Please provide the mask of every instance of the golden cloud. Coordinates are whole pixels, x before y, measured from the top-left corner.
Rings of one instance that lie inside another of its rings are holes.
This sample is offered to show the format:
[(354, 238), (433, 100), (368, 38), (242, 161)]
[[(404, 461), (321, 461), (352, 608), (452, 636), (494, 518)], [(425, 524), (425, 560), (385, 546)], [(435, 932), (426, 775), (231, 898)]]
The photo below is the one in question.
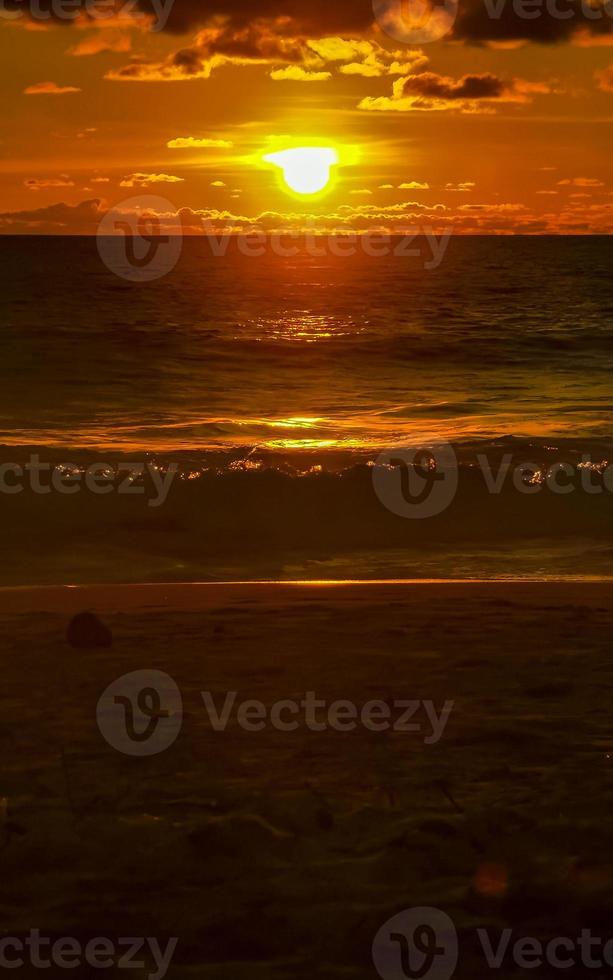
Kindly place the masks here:
[(195, 137), (190, 136), (188, 137), (178, 137), (167, 142), (167, 148), (172, 149), (212, 148), (230, 148), (234, 146), (233, 142), (227, 140)]
[(24, 94), (29, 95), (56, 95), (76, 93), (81, 92), (81, 89), (73, 86), (60, 86), (56, 83), (51, 81), (44, 81), (29, 86), (24, 90)]

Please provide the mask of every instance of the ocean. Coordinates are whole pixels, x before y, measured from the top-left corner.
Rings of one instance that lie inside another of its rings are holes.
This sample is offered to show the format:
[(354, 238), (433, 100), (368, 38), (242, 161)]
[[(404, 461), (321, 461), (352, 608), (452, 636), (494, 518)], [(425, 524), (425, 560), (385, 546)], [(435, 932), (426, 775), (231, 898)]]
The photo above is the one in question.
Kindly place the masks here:
[[(34, 452), (51, 466), (83, 471), (94, 461), (114, 467), (131, 460), (179, 471), (164, 506), (148, 507), (135, 497), (20, 493), (0, 493), (6, 544), (16, 560), (4, 579), (18, 581), (266, 577), (540, 576), (609, 574), (613, 520), (607, 485), (593, 492), (575, 481), (575, 494), (548, 493), (545, 479), (549, 465), (589, 465), (599, 479), (610, 460), (613, 350), (613, 238), (453, 238), (436, 269), (408, 256), (275, 255), (247, 256), (234, 247), (216, 256), (207, 239), (185, 238), (176, 267), (155, 282), (129, 282), (105, 266), (94, 238), (0, 237), (1, 330), (0, 440), (3, 464), (24, 465)], [(402, 519), (373, 493), (372, 467), (386, 450), (451, 444), (463, 477), (452, 507), (421, 521)], [(544, 492), (524, 495), (511, 485), (492, 495), (475, 460), (484, 456), (495, 473), (507, 453), (543, 468), (534, 481)]]

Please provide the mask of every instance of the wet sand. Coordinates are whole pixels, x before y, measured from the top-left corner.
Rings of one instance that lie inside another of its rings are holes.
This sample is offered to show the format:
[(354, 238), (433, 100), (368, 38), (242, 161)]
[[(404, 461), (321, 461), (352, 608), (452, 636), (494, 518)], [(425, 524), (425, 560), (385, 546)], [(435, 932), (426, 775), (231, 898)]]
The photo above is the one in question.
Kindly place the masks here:
[[(605, 582), (390, 582), (337, 584), (146, 585), (0, 590), (3, 709), (0, 722), (3, 880), (0, 910), (4, 929), (12, 934), (36, 927), (53, 936), (178, 936), (179, 943), (169, 977), (218, 979), (375, 978), (370, 949), (376, 931), (392, 914), (410, 906), (437, 906), (453, 917), (461, 938), (460, 978), (488, 975), (471, 939), (476, 924), (542, 938), (579, 935), (581, 928), (613, 932), (612, 846), (613, 730), (611, 723), (613, 584)], [(214, 730), (203, 706), (202, 691), (209, 691), (220, 707), (228, 690), (270, 706), (280, 699), (299, 701), (311, 690), (326, 703), (413, 700), (454, 707), (437, 743), (427, 745), (424, 715), (420, 731), (325, 730), (245, 731), (232, 714), (225, 732)], [(135, 670), (164, 670), (177, 682), (183, 701), (183, 727), (172, 747), (150, 758), (129, 758), (107, 744), (95, 723), (98, 698), (113, 680)], [(114, 632), (111, 649), (80, 652), (68, 647), (63, 636), (72, 613), (94, 609)], [(514, 975), (506, 965), (496, 975)]]

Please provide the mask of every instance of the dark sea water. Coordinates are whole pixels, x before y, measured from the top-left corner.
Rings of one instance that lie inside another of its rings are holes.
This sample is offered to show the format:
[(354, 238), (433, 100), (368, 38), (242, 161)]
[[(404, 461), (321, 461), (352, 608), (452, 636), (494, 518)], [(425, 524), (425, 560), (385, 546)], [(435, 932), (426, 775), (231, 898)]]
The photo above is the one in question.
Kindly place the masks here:
[[(245, 256), (232, 246), (224, 257), (214, 255), (207, 239), (185, 239), (177, 267), (161, 280), (132, 283), (112, 273), (100, 259), (95, 238), (0, 238), (0, 441), (4, 461), (18, 460), (35, 450), (45, 459), (84, 465), (92, 458), (178, 460), (191, 498), (158, 510), (140, 513), (141, 537), (133, 516), (107, 501), (101, 525), (100, 503), (70, 497), (44, 506), (61, 508), (66, 527), (105, 528), (102, 565), (108, 564), (107, 548), (125, 546), (134, 559), (133, 576), (245, 575), (258, 573), (304, 576), (306, 548), (319, 576), (330, 573), (423, 574), (600, 574), (609, 573), (610, 494), (527, 504), (525, 497), (476, 503), (477, 491), (462, 502), (462, 517), (445, 515), (434, 525), (373, 517), (371, 478), (365, 467), (383, 448), (448, 441), (468, 467), (478, 450), (498, 459), (507, 448), (529, 459), (613, 460), (613, 238), (453, 238), (439, 267), (428, 271), (420, 259), (398, 256), (379, 257)], [(10, 538), (22, 519), (45, 533), (61, 518), (20, 496), (1, 503)], [(80, 577), (82, 557), (68, 565)], [(195, 540), (189, 529), (208, 525)], [(180, 523), (189, 511), (193, 524)], [(418, 549), (409, 562), (406, 548)], [(57, 560), (66, 565), (66, 547)]]
[(388, 446), (416, 432), (458, 440), (516, 435), (535, 437), (609, 437), (613, 398), (613, 238), (492, 238), (453, 239), (438, 270), (426, 271), (421, 261), (400, 257), (311, 258), (246, 257), (231, 249), (226, 257), (214, 257), (206, 240), (186, 239), (178, 266), (167, 277), (152, 283), (129, 283), (110, 272), (99, 258), (95, 239), (0, 238), (0, 316), (1, 330), (0, 443), (145, 450), (202, 449), (233, 447), (343, 449)]

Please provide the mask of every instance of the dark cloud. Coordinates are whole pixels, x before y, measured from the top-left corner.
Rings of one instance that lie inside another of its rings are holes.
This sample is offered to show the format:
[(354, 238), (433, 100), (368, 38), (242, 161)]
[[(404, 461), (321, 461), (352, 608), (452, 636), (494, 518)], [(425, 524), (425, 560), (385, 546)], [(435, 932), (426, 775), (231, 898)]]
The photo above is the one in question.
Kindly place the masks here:
[(263, 60), (273, 62), (302, 62), (308, 53), (304, 40), (293, 36), (287, 36), (282, 32), (277, 32), (269, 22), (258, 22), (241, 28), (225, 26), (205, 29), (199, 34), (197, 47), (185, 49), (175, 56), (175, 65), (185, 68), (208, 59), (215, 55), (238, 61)]
[[(278, 33), (306, 33), (311, 34), (363, 32), (370, 28), (373, 22), (372, 0), (311, 0), (307, 3), (302, 0), (175, 0), (167, 24), (167, 31), (179, 33), (204, 26), (217, 16), (227, 17), (232, 28), (241, 29), (258, 20), (275, 20)], [(155, 5), (149, 0), (139, 0), (139, 9), (148, 13), (155, 13)]]
[[(613, 9), (610, 0), (595, 0), (594, 7), (589, 7), (587, 0), (543, 0), (541, 7), (523, 0), (460, 0), (453, 36), (471, 42), (529, 40), (541, 43), (553, 43), (570, 39), (579, 29), (595, 35), (610, 34), (613, 26)], [(243, 27), (258, 19), (278, 19), (277, 30), (312, 34), (365, 32), (374, 21), (372, 0), (325, 0), (258, 0), (175, 0), (168, 22), (167, 31), (180, 32), (205, 25), (213, 15), (227, 16), (232, 27)], [(148, 12), (153, 9), (151, 0), (139, 0), (139, 8)], [(401, 0), (389, 0), (390, 7), (397, 7)], [(433, 0), (433, 6), (439, 4), (441, 0)]]
[[(424, 205), (413, 201), (388, 206), (366, 205), (338, 207), (335, 212), (317, 214), (265, 212), (248, 217), (214, 209), (198, 210), (184, 208), (176, 213), (159, 213), (160, 233), (193, 235), (235, 233), (248, 234), (257, 230), (268, 233), (285, 231), (336, 234), (340, 231), (406, 233), (416, 226), (426, 225), (439, 235), (452, 230), (458, 234), (539, 233), (555, 234), (581, 231), (599, 234), (612, 232), (613, 205), (592, 205), (576, 202), (558, 214), (540, 213), (520, 203), (474, 204), (450, 208), (441, 204)], [(52, 234), (94, 235), (106, 211), (98, 200), (90, 200), (74, 206), (63, 203), (39, 209), (0, 213), (0, 235), (29, 234)], [(136, 212), (124, 212), (134, 217)]]
[[(197, 0), (115, 0), (115, 13), (126, 9), (151, 16), (155, 21), (159, 18), (161, 2), (165, 5), (164, 30), (175, 34), (188, 33), (206, 26), (216, 19), (224, 18), (232, 30), (241, 30), (259, 21), (274, 22), (275, 31), (280, 34), (309, 34), (316, 36), (327, 33), (363, 33), (371, 27), (374, 19), (371, 0), (311, 0), (307, 3), (299, 0)], [(33, 11), (38, 19), (51, 20), (67, 25), (96, 5), (96, 0), (71, 0), (64, 9), (56, 0), (3, 0), (3, 8), (8, 11)], [(98, 24), (103, 23), (105, 17), (112, 17), (113, 11), (107, 0), (98, 0), (99, 8), (94, 17)]]
[[(329, 34), (360, 35), (372, 30), (374, 20), (372, 0), (278, 0), (173, 0), (163, 30), (176, 34), (194, 32), (210, 25), (215, 19), (225, 18), (228, 35), (228, 55), (248, 58), (254, 42), (260, 37), (262, 25), (266, 24), (268, 32), (278, 38), (319, 37)], [(596, 37), (612, 34), (613, 25), (613, 0), (594, 0), (594, 7), (585, 0), (544, 0), (538, 5), (532, 0), (459, 0), (455, 23), (449, 37), (471, 43), (529, 41), (546, 44), (567, 41), (579, 32)], [(159, 14), (160, 0), (136, 0), (137, 10), (156, 19)], [(4, 9), (24, 11), (33, 0), (3, 0)], [(56, 0), (36, 0), (36, 8), (49, 16)], [(70, 17), (86, 11), (86, 0), (72, 0)], [(399, 10), (401, 0), (388, 0), (390, 10)], [(70, 22), (65, 11), (61, 23)], [(121, 8), (123, 0), (116, 0), (117, 8)], [(440, 5), (441, 0), (432, 0), (433, 6)]]
[(427, 111), (456, 111), (473, 114), (494, 112), (496, 105), (504, 102), (522, 104), (531, 102), (534, 96), (556, 94), (555, 84), (548, 82), (533, 82), (517, 77), (501, 78), (490, 73), (476, 74), (467, 74), (457, 79), (440, 75), (429, 70), (397, 80), (393, 85), (392, 96), (366, 97), (359, 104), (358, 108), (368, 111), (396, 112)]
[(0, 233), (6, 234), (21, 233), (72, 234), (95, 234), (104, 212), (99, 199), (91, 199), (73, 206), (65, 203), (60, 203), (41, 208), (11, 212), (0, 212)]
[(596, 36), (611, 34), (613, 29), (613, 7), (610, 0), (595, 0), (593, 8), (588, 5), (587, 0), (542, 0), (540, 5), (530, 0), (460, 0), (453, 35), (454, 39), (461, 39), (471, 43), (518, 41), (527, 40), (537, 43), (550, 44), (571, 40), (574, 35), (580, 32)]
[(202, 70), (203, 62), (203, 57), (201, 52), (195, 48), (187, 48), (179, 51), (175, 54), (172, 60), (173, 65), (179, 69), (183, 73), (187, 75), (196, 75)]
[(409, 76), (403, 86), (403, 95), (416, 95), (449, 101), (462, 100), (497, 99), (503, 95), (507, 87), (507, 83), (492, 74), (466, 75), (457, 80), (446, 78), (432, 72), (425, 72), (421, 74)]
[(195, 38), (193, 45), (181, 49), (161, 63), (151, 63), (140, 60), (111, 72), (108, 76), (117, 80), (140, 80), (145, 79), (172, 80), (197, 77), (209, 77), (213, 69), (221, 64), (303, 65), (307, 67), (323, 67), (323, 60), (309, 49), (306, 38), (276, 34), (270, 22), (258, 22), (245, 27), (234, 28), (225, 23), (212, 25), (202, 29)]

